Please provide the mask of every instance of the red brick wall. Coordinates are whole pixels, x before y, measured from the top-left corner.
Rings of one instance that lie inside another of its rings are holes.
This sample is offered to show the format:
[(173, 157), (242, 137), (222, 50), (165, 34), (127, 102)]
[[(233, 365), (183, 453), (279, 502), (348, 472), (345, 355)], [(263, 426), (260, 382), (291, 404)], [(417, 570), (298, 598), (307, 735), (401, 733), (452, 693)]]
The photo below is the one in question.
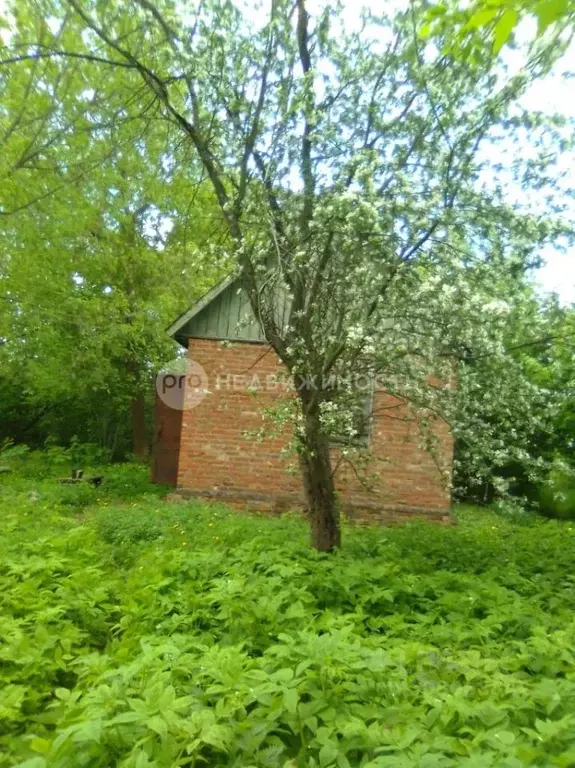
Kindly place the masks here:
[[(232, 343), (225, 346), (214, 340), (190, 339), (189, 356), (203, 366), (209, 378), (209, 393), (196, 407), (183, 413), (177, 488), (182, 490), (280, 508), (301, 504), (301, 481), (297, 472), (297, 461), (281, 454), (290, 435), (272, 436), (261, 441), (244, 436), (244, 432), (255, 432), (264, 426), (269, 433), (274, 427), (263, 419), (262, 408), (289, 396), (280, 386), (273, 392), (269, 377), (283, 375), (283, 366), (273, 351), (260, 344)], [(381, 391), (375, 393), (371, 446), (372, 457), (364, 468), (339, 462), (340, 454), (334, 448), (333, 461), (339, 467), (336, 474), (337, 487), (351, 515), (375, 517), (389, 509), (399, 513), (446, 513), (449, 507), (449, 498), (433, 458), (417, 446), (417, 429), (407, 409)], [(438, 421), (436, 428), (443, 462), (448, 464), (451, 458), (452, 444), (447, 425)], [(255, 394), (248, 389), (249, 383), (260, 388)]]

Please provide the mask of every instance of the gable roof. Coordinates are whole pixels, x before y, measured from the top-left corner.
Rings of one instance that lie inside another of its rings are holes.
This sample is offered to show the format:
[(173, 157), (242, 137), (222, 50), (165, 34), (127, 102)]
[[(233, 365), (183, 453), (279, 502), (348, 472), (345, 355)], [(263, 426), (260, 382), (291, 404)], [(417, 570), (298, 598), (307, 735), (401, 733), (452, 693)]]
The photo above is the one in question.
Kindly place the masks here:
[(199, 299), (185, 312), (176, 319), (166, 330), (167, 334), (173, 338), (177, 339), (179, 333), (187, 324), (191, 320), (233, 283), (235, 279), (233, 275), (228, 275), (208, 291)]
[(190, 337), (202, 338), (264, 342), (265, 338), (260, 324), (253, 313), (247, 296), (241, 287), (237, 276), (229, 275), (218, 283), (198, 300), (167, 329), (167, 333), (186, 348)]

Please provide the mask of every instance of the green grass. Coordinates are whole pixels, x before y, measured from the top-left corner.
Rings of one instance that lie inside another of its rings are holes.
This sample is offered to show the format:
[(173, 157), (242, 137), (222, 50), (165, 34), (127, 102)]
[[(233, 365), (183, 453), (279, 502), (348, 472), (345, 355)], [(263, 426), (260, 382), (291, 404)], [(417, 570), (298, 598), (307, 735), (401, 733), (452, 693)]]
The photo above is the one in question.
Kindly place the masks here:
[(306, 526), (294, 516), (277, 519), (243, 516), (220, 507), (163, 502), (139, 466), (108, 468), (102, 489), (69, 488), (54, 481), (61, 467), (46, 472), (32, 461), (0, 479), (0, 767), (22, 764), (30, 768), (195, 767), (360, 766), (397, 768), (575, 766), (575, 525), (461, 508), (457, 527), (413, 524), (402, 528), (345, 528), (343, 551), (329, 557), (309, 550)]

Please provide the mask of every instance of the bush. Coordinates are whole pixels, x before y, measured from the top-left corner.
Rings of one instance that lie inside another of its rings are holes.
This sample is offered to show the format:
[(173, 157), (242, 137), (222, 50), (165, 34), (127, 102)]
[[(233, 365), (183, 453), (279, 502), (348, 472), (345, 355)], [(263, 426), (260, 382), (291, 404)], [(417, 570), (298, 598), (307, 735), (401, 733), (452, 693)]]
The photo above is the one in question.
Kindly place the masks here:
[(110, 544), (136, 544), (140, 542), (151, 541), (163, 535), (164, 527), (161, 521), (151, 516), (148, 509), (131, 510), (127, 508), (110, 508), (98, 515), (96, 519), (97, 530), (102, 539)]
[(59, 503), (65, 507), (69, 507), (78, 512), (93, 504), (96, 500), (96, 489), (89, 483), (84, 482), (82, 483), (77, 483), (63, 484), (59, 496)]
[(539, 498), (539, 507), (543, 515), (554, 518), (575, 520), (575, 472), (565, 464), (557, 462), (550, 474), (547, 483), (541, 488)]
[(140, 463), (125, 463), (106, 466), (102, 471), (104, 478), (101, 488), (101, 494), (111, 498), (120, 498), (125, 501), (139, 499), (144, 494), (150, 494), (156, 497), (166, 493), (168, 488), (151, 483), (150, 470), (147, 465)]
[(15, 445), (12, 440), (6, 439), (0, 443), (0, 462), (4, 465), (10, 466), (15, 462), (17, 462), (28, 455), (30, 450), (28, 446), (24, 445)]

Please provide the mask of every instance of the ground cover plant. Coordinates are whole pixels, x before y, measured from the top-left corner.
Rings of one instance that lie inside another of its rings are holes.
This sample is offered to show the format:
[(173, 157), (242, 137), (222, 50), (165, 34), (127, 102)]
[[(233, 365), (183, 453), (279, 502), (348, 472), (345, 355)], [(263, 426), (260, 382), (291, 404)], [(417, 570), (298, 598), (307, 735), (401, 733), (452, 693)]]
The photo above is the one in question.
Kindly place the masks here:
[(242, 515), (219, 506), (166, 502), (147, 481), (144, 468), (131, 465), (106, 470), (106, 481), (99, 489), (67, 487), (56, 482), (61, 466), (48, 471), (24, 456), (19, 470), (0, 475), (0, 766), (38, 768), (206, 766), (243, 768), (312, 766), (469, 767), (571, 766), (575, 764), (575, 577), (573, 573), (575, 526), (568, 522), (460, 508), (458, 526), (444, 527), (420, 523), (392, 529), (348, 527), (345, 550), (329, 556), (309, 549), (306, 523), (290, 515), (277, 519)]

